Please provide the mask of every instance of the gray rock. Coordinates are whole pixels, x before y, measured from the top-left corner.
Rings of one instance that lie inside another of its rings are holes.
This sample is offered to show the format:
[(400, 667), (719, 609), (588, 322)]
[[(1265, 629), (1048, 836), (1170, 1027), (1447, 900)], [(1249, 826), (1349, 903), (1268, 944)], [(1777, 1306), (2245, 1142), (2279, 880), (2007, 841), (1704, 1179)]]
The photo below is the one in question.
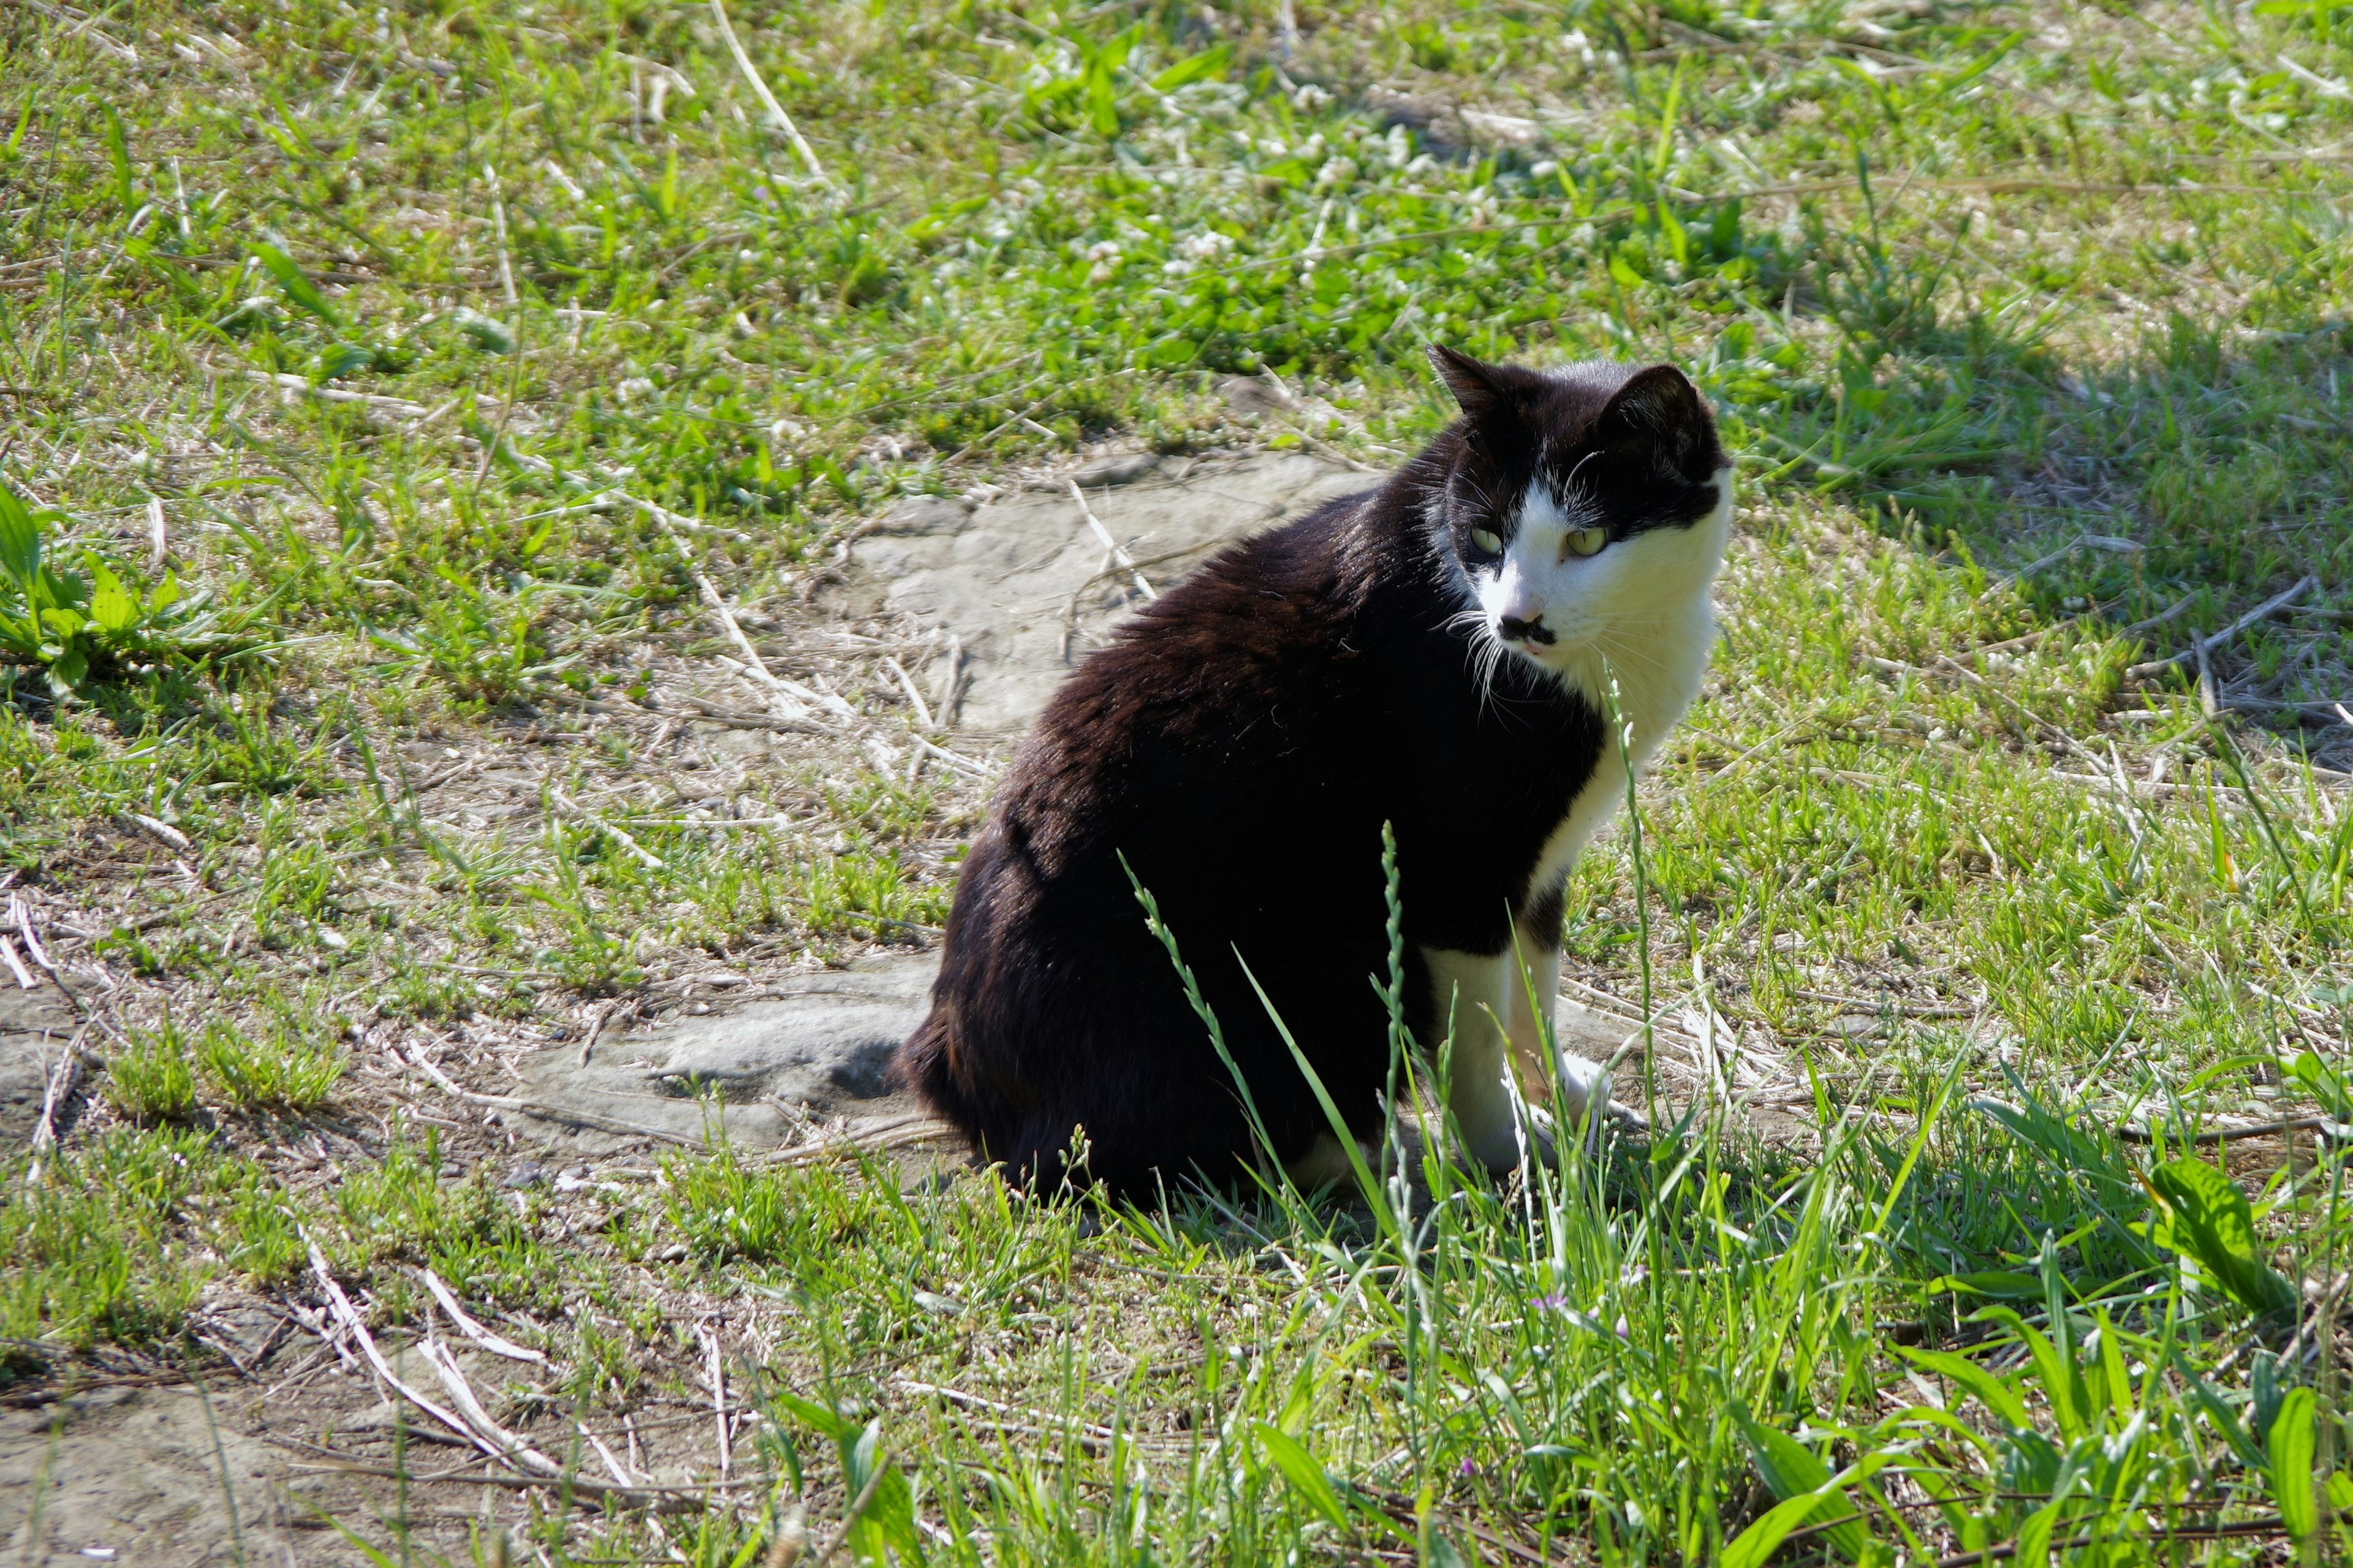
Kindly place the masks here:
[[(598, 1045), (589, 1065), (581, 1066), (576, 1047), (560, 1044), (542, 1052), (523, 1068), (530, 1087), (521, 1098), (556, 1111), (584, 1111), (678, 1137), (702, 1140), (722, 1132), (731, 1143), (768, 1146), (799, 1136), (797, 1116), (846, 1117), (852, 1125), (910, 1114), (919, 1109), (887, 1080), (892, 1053), (924, 1017), (936, 953), (893, 953), (863, 961), (846, 970), (786, 978), (767, 995), (698, 1016), (682, 1016)], [(556, 1118), (516, 1116), (517, 1131), (597, 1152), (627, 1140), (604, 1129), (568, 1127)]]
[[(951, 637), (962, 648), (963, 694), (955, 718), (962, 728), (999, 735), (1017, 733), (1038, 715), (1060, 680), (1144, 597), (1130, 572), (1112, 560), (1062, 485), (1009, 494), (979, 506), (929, 499), (902, 507), (852, 545), (839, 603), (856, 615), (907, 615), (944, 634), (925, 684), (936, 693), (950, 689), (946, 659)], [(1155, 591), (1164, 590), (1219, 545), (1303, 513), (1326, 500), (1367, 489), (1378, 480), (1302, 452), (1190, 459), (1125, 454), (1073, 471), (1097, 517)]]
[[(0, 1142), (21, 1143), (30, 1136), (39, 1118), (50, 1074), (76, 1033), (79, 1020), (69, 1001), (45, 974), (37, 989), (24, 990), (5, 968), (0, 968)], [(75, 1107), (69, 1105), (63, 1112), (68, 1119)]]

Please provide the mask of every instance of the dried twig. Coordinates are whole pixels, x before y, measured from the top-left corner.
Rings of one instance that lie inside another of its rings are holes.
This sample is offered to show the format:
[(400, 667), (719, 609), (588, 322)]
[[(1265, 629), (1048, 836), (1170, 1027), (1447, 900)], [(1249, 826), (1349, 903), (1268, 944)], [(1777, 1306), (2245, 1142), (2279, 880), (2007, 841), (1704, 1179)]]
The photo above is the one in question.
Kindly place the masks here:
[(172, 848), (185, 852), (192, 847), (189, 838), (177, 828), (153, 816), (136, 813), (127, 813), (127, 818)]
[(618, 1019), (625, 1025), (628, 1019), (635, 1016), (638, 1009), (638, 1003), (613, 1001), (600, 1008), (583, 1039), (578, 1064), (584, 1068), (589, 1065), (593, 1050), (607, 1030)]
[[(2142, 1546), (2152, 1548), (2168, 1542), (2193, 1542), (2285, 1535), (2288, 1531), (2277, 1517), (2238, 1523), (2175, 1527), (2156, 1530), (2136, 1539)], [(1983, 1564), (2011, 1559), (2019, 1553), (2016, 1542), (1976, 1551), (1955, 1553), (1937, 1559), (1933, 1568), (1978, 1568)], [(2116, 1542), (2116, 1531), (2104, 1535), (2093, 1531), (2064, 1540), (2049, 1542), (2050, 1550), (2064, 1552), (2105, 1542)]]
[(706, 1328), (697, 1331), (704, 1342), (707, 1353), (709, 1384), (715, 1426), (720, 1476), (723, 1481), (727, 1479), (732, 1466), (730, 1419), (727, 1406), (723, 1354), (717, 1333)]
[(935, 728), (934, 718), (914, 680), (896, 658), (885, 657), (883, 662), (899, 682), (916, 715), (920, 727), (927, 731)]
[(2125, 671), (2128, 678), (2142, 679), (2184, 663), (2190, 663), (2211, 654), (2240, 634), (2286, 606), (2320, 584), (2318, 576), (2309, 574), (2290, 587), (2261, 604), (2218, 632), (2193, 641), (2190, 647), (2168, 658), (2136, 665)]
[(701, 1494), (721, 1489), (713, 1485), (681, 1484), (616, 1486), (581, 1476), (543, 1477), (470, 1467), (463, 1470), (417, 1472), (352, 1458), (332, 1448), (272, 1436), (266, 1439), (280, 1446), (314, 1453), (329, 1462), (320, 1466), (295, 1466), (294, 1469), (330, 1469), (345, 1473), (395, 1479), (416, 1483), (444, 1483), (524, 1489), (555, 1489), (599, 1499), (610, 1497), (661, 1513), (683, 1512), (701, 1508)]
[(420, 1269), (423, 1280), (440, 1306), (462, 1333), (487, 1351), (510, 1359), (531, 1363), (543, 1363), (548, 1360), (543, 1352), (515, 1343), (493, 1333), (465, 1311), (448, 1287), (430, 1268)]
[(503, 1457), (478, 1436), (461, 1417), (409, 1386), (397, 1375), (376, 1345), (353, 1305), (332, 1276), (316, 1242), (306, 1238), (309, 1258), (315, 1277), (324, 1295), (330, 1316), (359, 1350), (376, 1374), (389, 1388), (442, 1424), (470, 1447), (477, 1447), (495, 1458)]
[(959, 1136), (953, 1125), (927, 1116), (917, 1116), (886, 1124), (860, 1136), (835, 1138), (777, 1152), (765, 1162), (770, 1167), (796, 1167), (839, 1157), (878, 1152)]
[(58, 1110), (69, 1097), (81, 1063), (81, 1043), (90, 1026), (86, 1021), (72, 1037), (47, 1079), (40, 1115), (27, 1146), (32, 1157), (24, 1174), (24, 1184), (29, 1187), (38, 1183), (46, 1156), (57, 1144), (56, 1120)]
[(768, 87), (736, 37), (722, 0), (710, 0), (712, 12), (726, 47), (766, 112), (772, 124), (787, 137), (814, 180), (821, 186), (833, 187), (812, 149)]
[(992, 765), (942, 748), (923, 736), (913, 736), (914, 743), (925, 753), (971, 773), (984, 780), (994, 779), (999, 771)]
[(1142, 574), (1130, 553), (1115, 541), (1092, 510), (1076, 480), (1068, 480), (1067, 487), (1089, 527), (1115, 560), (1129, 572), (1135, 585), (1147, 600), (1156, 599), (1156, 593)]
[[(2342, 1135), (2353, 1130), (2323, 1114), (2279, 1119), (2241, 1126), (2228, 1126), (2203, 1130), (2192, 1135), (2169, 1137), (2168, 1142), (2200, 1144), (2214, 1144), (2305, 1131), (2316, 1131), (2331, 1136)], [(2122, 1142), (2137, 1143), (2155, 1142), (2159, 1135), (2158, 1131), (2131, 1123), (2119, 1123), (2113, 1128), (2114, 1135)]]
[(786, 717), (805, 717), (805, 708), (769, 668), (752, 642), (743, 631), (725, 601), (701, 565), (665, 509), (631, 498), (634, 503), (660, 527), (689, 570), (703, 599), (719, 618), (731, 639), (743, 653), (749, 671), (786, 707)]
[(645, 848), (623, 828), (574, 801), (561, 788), (551, 791), (553, 801), (564, 811), (608, 836), (644, 868), (652, 870), (664, 870), (664, 862)]

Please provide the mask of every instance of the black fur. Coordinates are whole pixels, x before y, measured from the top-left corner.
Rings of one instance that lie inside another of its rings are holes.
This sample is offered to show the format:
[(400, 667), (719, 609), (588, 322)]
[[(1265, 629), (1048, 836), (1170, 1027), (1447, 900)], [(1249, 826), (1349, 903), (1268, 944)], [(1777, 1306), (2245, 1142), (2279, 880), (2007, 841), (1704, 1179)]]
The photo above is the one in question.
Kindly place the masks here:
[(1692, 521), (1711, 508), (1720, 449), (1708, 409), (1678, 371), (1586, 363), (1549, 376), (1440, 352), (1433, 356), (1466, 414), (1387, 483), (1225, 551), (1141, 613), (1065, 682), (1023, 747), (963, 868), (930, 1016), (900, 1053), (902, 1078), (1021, 1178), (1054, 1184), (1077, 1126), (1092, 1145), (1087, 1173), (1122, 1194), (1149, 1196), (1156, 1178), (1231, 1178), (1251, 1144), (1234, 1087), (1145, 922), (1119, 856), (1152, 892), (1217, 1015), (1282, 1161), (1305, 1153), (1327, 1123), (1237, 961), (1246, 961), (1355, 1129), (1372, 1129), (1388, 1066), (1384, 1015), (1369, 978), (1387, 968), (1380, 829), (1395, 824), (1406, 922), (1409, 1020), (1425, 1042), (1440, 1031), (1419, 946), (1495, 954), (1510, 943), (1514, 921), (1559, 923), (1560, 888), (1530, 886), (1539, 851), (1597, 764), (1605, 728), (1591, 705), (1514, 658), (1482, 686), (1460, 616), (1472, 529), (1500, 531), (1534, 475), (1579, 488), (1615, 534)]

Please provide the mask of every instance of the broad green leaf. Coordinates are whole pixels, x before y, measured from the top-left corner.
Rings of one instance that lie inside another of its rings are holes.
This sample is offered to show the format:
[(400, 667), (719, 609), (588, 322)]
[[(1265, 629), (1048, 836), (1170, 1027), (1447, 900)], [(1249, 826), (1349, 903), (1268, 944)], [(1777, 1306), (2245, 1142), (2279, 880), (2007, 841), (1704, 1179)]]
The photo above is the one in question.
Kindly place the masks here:
[(1192, 55), (1170, 67), (1154, 79), (1153, 85), (1158, 90), (1167, 92), (1196, 81), (1222, 76), (1232, 56), (1231, 44), (1221, 44)]
[[(1787, 1433), (1761, 1424), (1736, 1411), (1754, 1462), (1769, 1490), (1786, 1501), (1802, 1495), (1819, 1494), (1831, 1499), (1838, 1512), (1854, 1511), (1844, 1493), (1831, 1487), (1831, 1470), (1822, 1459)], [(1838, 1551), (1851, 1561), (1859, 1560), (1869, 1544), (1869, 1533), (1857, 1519), (1837, 1525), (1826, 1532), (1826, 1537)]]
[(1090, 74), (1088, 81), (1088, 100), (1091, 121), (1096, 132), (1105, 137), (1115, 136), (1121, 127), (1116, 106), (1115, 78), (1110, 68), (1099, 68)]
[(1293, 1489), (1335, 1529), (1345, 1529), (1347, 1514), (1324, 1468), (1298, 1441), (1270, 1424), (1255, 1423), (1253, 1432)]
[(1760, 1568), (1793, 1530), (1799, 1527), (1826, 1500), (1823, 1494), (1809, 1493), (1779, 1502), (1728, 1543), (1720, 1561), (1723, 1568)]
[(2215, 1389), (2192, 1368), (2184, 1367), (2182, 1373), (2189, 1384), (2190, 1399), (2205, 1415), (2210, 1422), (2229, 1445), (2242, 1466), (2250, 1470), (2260, 1471), (2266, 1468), (2267, 1460), (2234, 1412)]
[(2262, 1260), (2255, 1234), (2252, 1208), (2239, 1187), (2220, 1171), (2200, 1160), (2186, 1158), (2168, 1163), (2149, 1173), (2149, 1182), (2169, 1210), (2170, 1225), (2161, 1228), (2158, 1239), (2195, 1259), (2222, 1290), (2251, 1310), (2282, 1314), (2294, 1309), (2297, 1300), (2293, 1285)]
[(77, 646), (68, 647), (49, 662), (47, 671), (47, 679), (52, 686), (65, 691), (77, 690), (88, 676), (88, 660), (82, 650)]
[(167, 607), (180, 601), (183, 594), (174, 574), (167, 569), (164, 578), (149, 592), (146, 610), (151, 618)]
[(254, 241), (249, 246), (250, 252), (271, 275), (290, 300), (331, 327), (341, 331), (343, 323), (340, 315), (297, 264), (278, 247), (265, 241)]
[(779, 1393), (775, 1396), (778, 1405), (801, 1422), (835, 1441), (846, 1444), (858, 1440), (860, 1429), (856, 1424), (830, 1410), (806, 1399), (787, 1393)]
[(39, 571), (42, 552), (41, 519), (5, 480), (0, 480), (0, 573), (4, 573), (23, 589)]
[(2297, 1081), (2324, 1109), (2330, 1117), (2341, 1121), (2353, 1118), (2353, 1093), (2349, 1093), (2344, 1079), (2314, 1051), (2306, 1050), (2298, 1055), (2288, 1069), (2288, 1076)]
[(0, 153), (12, 161), (17, 156), (39, 96), (37, 92), (28, 95), (22, 108), (16, 126)]
[(1466, 1553), (1455, 1540), (1441, 1529), (1433, 1528), (1430, 1532), (1421, 1554), (1423, 1568), (1476, 1568), (1478, 1558)]
[(95, 587), (89, 609), (90, 619), (111, 637), (119, 637), (135, 626), (139, 618), (138, 602), (125, 592), (119, 579), (104, 564), (93, 562), (90, 564)]
[[(894, 1548), (906, 1559), (920, 1557), (920, 1538), (915, 1529), (912, 1487), (904, 1472), (881, 1447), (881, 1422), (870, 1422), (852, 1442), (842, 1442), (845, 1479), (852, 1500), (873, 1480), (875, 1489), (850, 1530), (850, 1539), (857, 1542), (859, 1553), (879, 1568), (886, 1568), (889, 1550)], [(880, 1481), (875, 1481), (878, 1466), (881, 1471)]]
[(2024, 30), (2010, 33), (1983, 55), (1943, 81), (1934, 85), (1931, 90), (1936, 96), (1946, 97), (1957, 93), (1979, 79), (2018, 47), (2028, 36)]
[(2051, 1502), (2029, 1517), (2021, 1529), (2012, 1560), (2021, 1568), (2048, 1568), (2051, 1541), (2063, 1504), (2062, 1500)]
[(2312, 1388), (2300, 1386), (2288, 1392), (2270, 1429), (2267, 1444), (2271, 1489), (2282, 1520), (2292, 1537), (2300, 1542), (2311, 1537), (2319, 1525), (2315, 1468), (2316, 1399)]
[(514, 351), (515, 340), (512, 330), (503, 322), (461, 305), (452, 313), (451, 321), (486, 353), (504, 354)]
[(2013, 1105), (1989, 1097), (1969, 1100), (1970, 1107), (1987, 1114), (2023, 1142), (2042, 1152), (2061, 1168), (2079, 1172), (2094, 1179), (2114, 1184), (2118, 1179), (2113, 1142), (2104, 1135), (2094, 1136), (2076, 1125), (2073, 1119), (2047, 1108), (2016, 1075), (2006, 1070), (2005, 1076), (2018, 1102)]
[(322, 352), (319, 359), (318, 380), (322, 383), (332, 382), (344, 376), (373, 367), (376, 362), (376, 355), (367, 348), (346, 343), (337, 343)]
[(1989, 1296), (2001, 1300), (2039, 1301), (2043, 1294), (2042, 1283), (2037, 1277), (2015, 1271), (1980, 1271), (1965, 1274), (1943, 1276), (1934, 1282), (1933, 1289)]
[(88, 616), (71, 607), (54, 606), (43, 610), (41, 618), (44, 624), (63, 637), (70, 638), (88, 625)]
[(2128, 1367), (2125, 1360), (2119, 1337), (2105, 1309), (2102, 1308), (2098, 1314), (2098, 1334), (2106, 1402), (2119, 1422), (2129, 1420), (2135, 1411), (2137, 1403)]
[(2027, 1346), (2032, 1364), (2063, 1436), (2071, 1441), (2086, 1435), (2090, 1426), (2089, 1394), (2080, 1368), (2061, 1352), (2052, 1341), (2008, 1308), (1987, 1308), (1984, 1315), (2004, 1321)]
[(1951, 1352), (1917, 1350), (1898, 1346), (1897, 1352), (1923, 1370), (1938, 1374), (1961, 1386), (2011, 1427), (2026, 1427), (2031, 1423), (2021, 1397), (1991, 1372), (1967, 1358)]

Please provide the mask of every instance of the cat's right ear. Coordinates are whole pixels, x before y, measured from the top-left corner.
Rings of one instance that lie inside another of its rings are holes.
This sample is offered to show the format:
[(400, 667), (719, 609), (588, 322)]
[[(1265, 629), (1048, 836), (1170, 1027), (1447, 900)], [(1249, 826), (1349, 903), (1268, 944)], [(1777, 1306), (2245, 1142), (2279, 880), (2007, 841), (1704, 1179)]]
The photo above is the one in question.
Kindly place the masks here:
[(1428, 350), (1430, 360), (1464, 414), (1476, 419), (1514, 400), (1516, 391), (1507, 377), (1504, 368), (1482, 362), (1440, 344), (1431, 343)]

